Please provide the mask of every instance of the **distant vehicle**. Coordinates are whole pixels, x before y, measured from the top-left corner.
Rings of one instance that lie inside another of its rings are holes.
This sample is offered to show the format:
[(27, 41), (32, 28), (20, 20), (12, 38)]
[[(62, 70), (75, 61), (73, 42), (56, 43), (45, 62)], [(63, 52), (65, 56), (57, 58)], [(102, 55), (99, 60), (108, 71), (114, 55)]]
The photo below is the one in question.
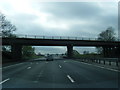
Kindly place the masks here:
[(46, 57), (48, 58), (45, 60), (49, 61), (53, 61), (53, 57), (54, 56), (50, 55)]

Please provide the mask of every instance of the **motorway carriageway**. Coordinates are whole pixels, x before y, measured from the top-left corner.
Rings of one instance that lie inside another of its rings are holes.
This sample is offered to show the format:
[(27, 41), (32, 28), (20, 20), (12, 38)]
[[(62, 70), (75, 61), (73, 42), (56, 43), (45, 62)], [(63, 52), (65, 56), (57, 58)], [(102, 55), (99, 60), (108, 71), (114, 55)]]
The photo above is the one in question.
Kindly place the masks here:
[(2, 88), (118, 88), (118, 75), (119, 71), (117, 70), (106, 68), (89, 64), (82, 62), (77, 61), (70, 59), (60, 59), (62, 60), (57, 59), (59, 60), (50, 61), (46, 61), (32, 60), (30, 61), (17, 64), (8, 66), (2, 68), (2, 80), (0, 83), (2, 86)]

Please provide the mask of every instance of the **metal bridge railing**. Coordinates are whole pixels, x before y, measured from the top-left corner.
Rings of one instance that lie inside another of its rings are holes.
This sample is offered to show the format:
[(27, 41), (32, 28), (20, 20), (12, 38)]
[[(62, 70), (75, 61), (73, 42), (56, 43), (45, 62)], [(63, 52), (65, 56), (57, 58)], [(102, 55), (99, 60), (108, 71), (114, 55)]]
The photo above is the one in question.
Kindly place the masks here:
[[(47, 36), (33, 35), (27, 35), (19, 34), (15, 34), (16, 36), (16, 38), (30, 38), (43, 39), (63, 39), (67, 40), (65, 39), (70, 40), (91, 40), (100, 41), (104, 41), (102, 40), (98, 40), (97, 38), (93, 38), (83, 37), (77, 37), (63, 36)], [(115, 41), (120, 41), (120, 39), (116, 39)], [(11, 36), (3, 36), (5, 37), (9, 37)], [(3, 37), (1, 34), (0, 37)], [(11, 37), (11, 38), (12, 38), (13, 37)], [(14, 38), (15, 38), (15, 37), (14, 36)], [(107, 40), (106, 39), (106, 41), (107, 41)]]

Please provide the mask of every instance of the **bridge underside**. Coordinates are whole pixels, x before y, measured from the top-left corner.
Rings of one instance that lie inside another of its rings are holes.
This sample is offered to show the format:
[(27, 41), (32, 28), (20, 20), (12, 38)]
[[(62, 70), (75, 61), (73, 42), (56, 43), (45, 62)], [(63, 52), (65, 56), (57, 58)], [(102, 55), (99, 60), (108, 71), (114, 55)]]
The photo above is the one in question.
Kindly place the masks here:
[[(67, 46), (67, 54), (68, 58), (72, 58), (73, 56), (73, 46), (87, 46), (102, 47), (103, 49), (104, 58), (105, 57), (113, 57), (115, 53), (116, 54), (117, 53), (118, 55), (116, 56), (120, 56), (119, 54), (120, 52), (120, 42), (116, 42), (112, 41), (114, 42), (109, 41), (105, 42), (106, 41), (94, 41), (90, 40), (92, 41), (86, 40), (61, 40), (55, 39), (57, 40), (53, 39), (55, 40), (51, 39), (34, 39), (28, 38), (30, 39), (26, 38), (2, 38), (2, 45), (11, 45), (12, 49), (11, 49), (13, 57), (12, 55), (12, 57), (13, 59), (18, 60), (22, 58), (22, 46), (28, 46), (26, 45), (31, 46)], [(117, 52), (113, 52), (113, 49), (117, 49), (115, 51)]]
[[(120, 50), (120, 48), (108, 47), (103, 47), (103, 51), (104, 57), (110, 58), (119, 56)], [(12, 53), (12, 56), (13, 60), (18, 60), (22, 59), (22, 45), (12, 45), (12, 51), (11, 49)], [(72, 58), (73, 56), (73, 45), (68, 45), (67, 48), (67, 56), (68, 58)], [(112, 50), (115, 49), (117, 50)], [(117, 56), (117, 54), (118, 54), (118, 55)]]

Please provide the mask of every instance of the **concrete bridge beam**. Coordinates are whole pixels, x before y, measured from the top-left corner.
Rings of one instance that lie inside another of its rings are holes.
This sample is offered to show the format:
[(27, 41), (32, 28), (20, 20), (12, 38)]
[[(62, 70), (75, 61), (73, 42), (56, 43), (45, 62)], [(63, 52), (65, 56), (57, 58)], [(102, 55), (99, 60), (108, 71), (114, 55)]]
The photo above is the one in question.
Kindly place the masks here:
[(13, 60), (18, 61), (16, 60), (21, 60), (22, 58), (22, 45), (13, 45), (11, 46), (12, 58)]

